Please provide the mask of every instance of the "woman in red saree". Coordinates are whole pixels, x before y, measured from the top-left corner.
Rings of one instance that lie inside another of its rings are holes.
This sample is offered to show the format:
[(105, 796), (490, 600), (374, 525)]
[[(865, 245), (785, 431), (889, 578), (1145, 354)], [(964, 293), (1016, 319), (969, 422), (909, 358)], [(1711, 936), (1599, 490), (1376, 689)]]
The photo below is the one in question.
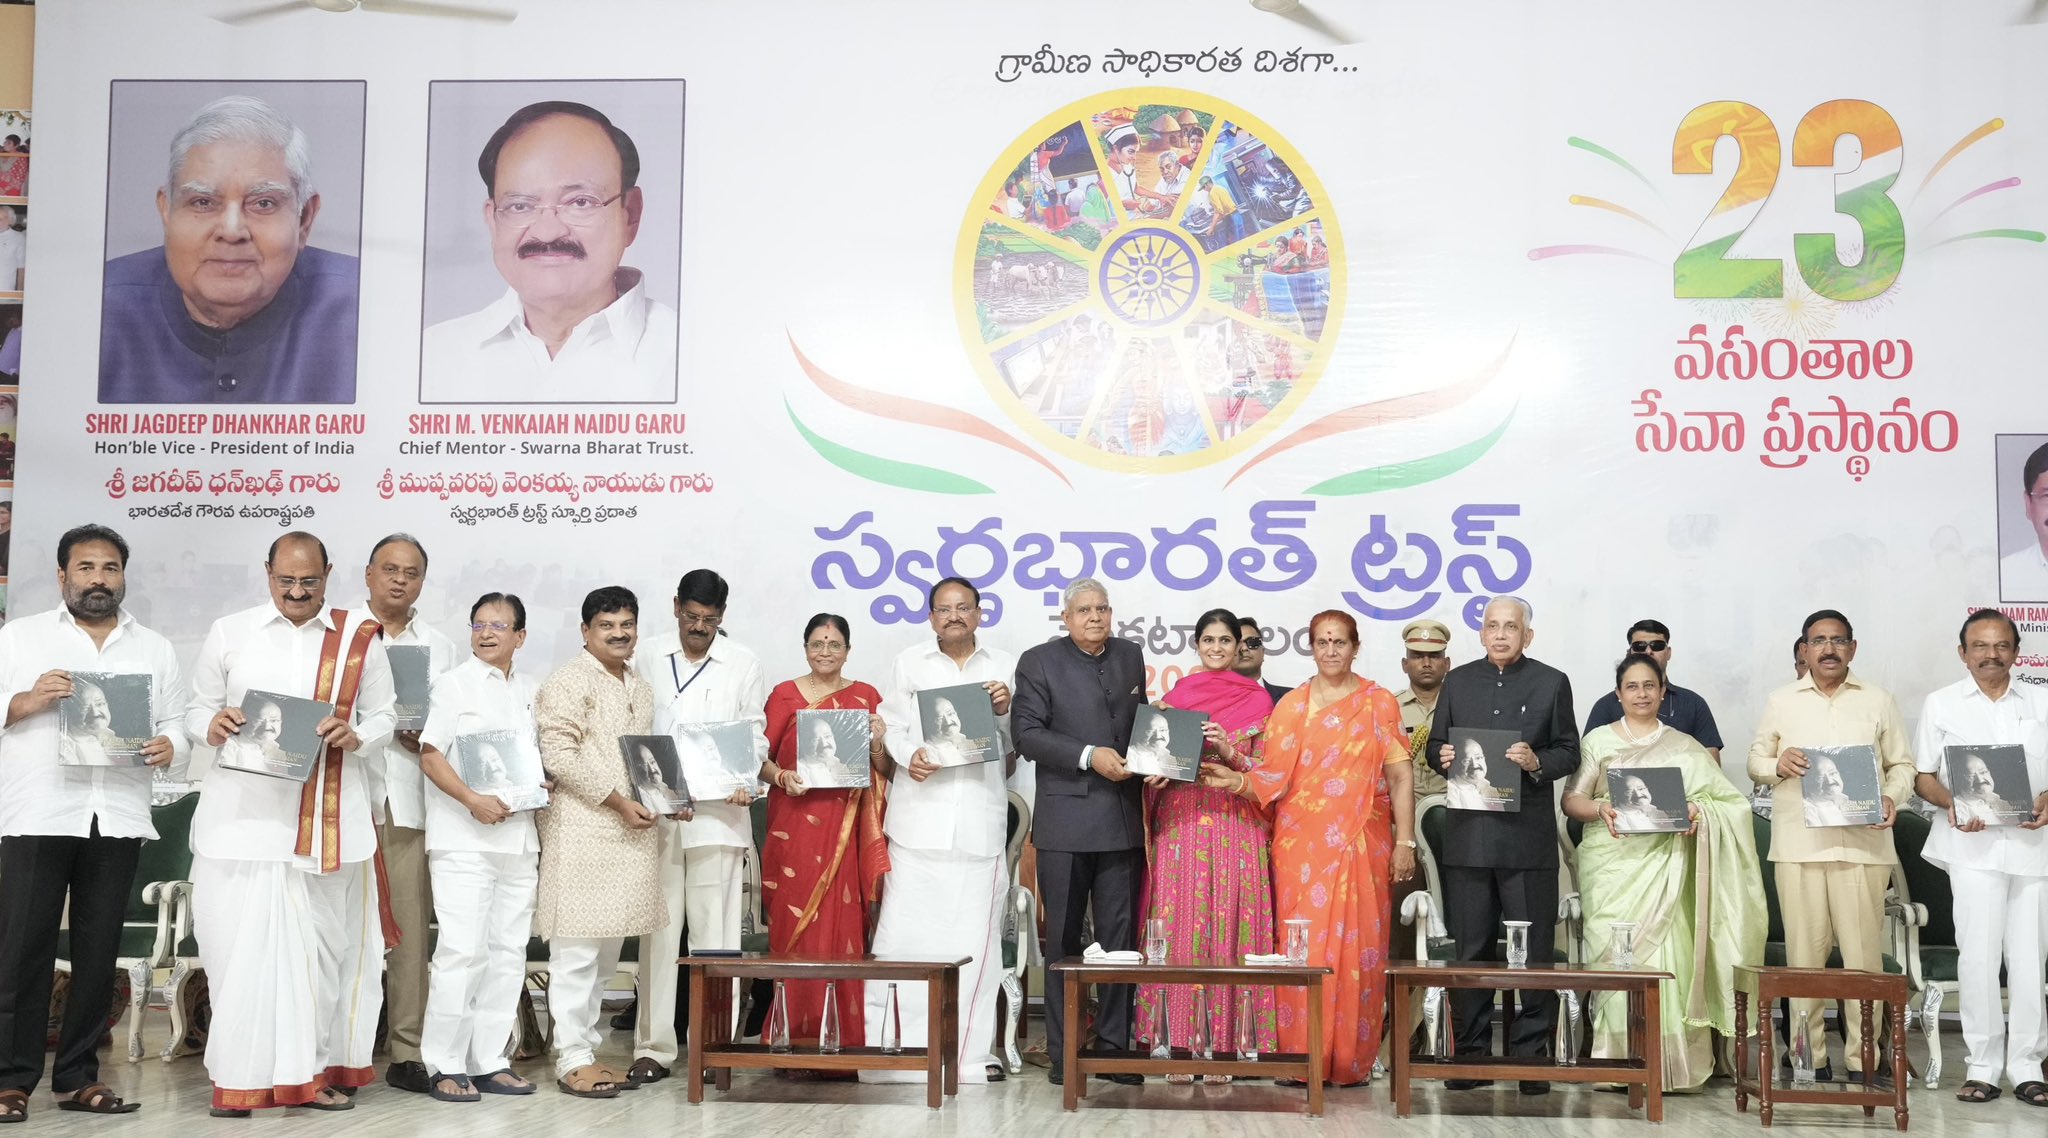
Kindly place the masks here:
[[(1308, 963), (1333, 969), (1323, 988), (1324, 1080), (1342, 1086), (1364, 1083), (1375, 1061), (1381, 1040), (1389, 934), (1391, 881), (1406, 881), (1415, 872), (1411, 759), (1393, 694), (1351, 671), (1359, 646), (1355, 620), (1334, 609), (1317, 615), (1310, 624), (1317, 673), (1310, 683), (1283, 697), (1269, 719), (1261, 764), (1248, 773), (1205, 762), (1202, 781), (1273, 807), (1275, 904), (1278, 920), (1309, 919)], [(1295, 987), (1278, 993), (1279, 1040), (1282, 1051), (1307, 1052), (1306, 992)]]
[[(797, 772), (799, 710), (853, 709), (869, 712), (872, 730), (871, 763), (883, 755), (884, 726), (878, 713), (882, 695), (868, 683), (847, 680), (841, 673), (851, 645), (846, 620), (833, 614), (819, 614), (806, 625), (804, 642), (810, 673), (773, 688), (766, 703), (767, 732), (777, 773), (767, 806), (768, 829), (761, 853), (763, 886), (771, 952), (825, 958), (855, 959), (867, 952), (869, 906), (876, 901), (889, 863), (881, 824), (887, 780), (876, 778), (871, 789), (809, 789)], [(783, 986), (791, 1039), (816, 1040), (825, 1003), (823, 982), (790, 982)], [(844, 1045), (857, 1046), (864, 1038), (862, 984), (839, 983), (836, 998), (839, 1036)]]

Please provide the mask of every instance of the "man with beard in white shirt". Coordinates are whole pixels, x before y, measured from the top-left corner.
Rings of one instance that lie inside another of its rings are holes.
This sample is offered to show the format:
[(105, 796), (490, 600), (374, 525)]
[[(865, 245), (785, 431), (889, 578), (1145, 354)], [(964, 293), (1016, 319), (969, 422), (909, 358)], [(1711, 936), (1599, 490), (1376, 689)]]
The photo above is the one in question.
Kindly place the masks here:
[[(57, 545), (62, 608), (11, 619), (0, 631), (0, 682), (6, 689), (5, 729), (0, 735), (0, 900), (0, 1123), (22, 1121), (43, 1069), (57, 942), (68, 900), (72, 983), (50, 1080), (62, 1107), (102, 1114), (132, 1113), (141, 1104), (125, 1102), (101, 1082), (96, 1051), (113, 995), (120, 935), (143, 839), (155, 839), (150, 800), (151, 772), (185, 756), (188, 741), (181, 724), (185, 684), (167, 638), (142, 626), (123, 607), (128, 546), (119, 534), (103, 526), (87, 525), (65, 532)], [(74, 671), (150, 675), (156, 735), (141, 748), (147, 767), (60, 765), (57, 704), (75, 691)]]
[[(890, 755), (908, 755), (908, 764), (882, 759), (890, 770), (889, 807), (884, 817), (890, 860), (873, 947), (874, 954), (926, 959), (971, 957), (960, 976), (958, 1079), (962, 1084), (1002, 1080), (1006, 1075), (993, 1054), (996, 1000), (1000, 988), (1002, 904), (1009, 883), (1004, 863), (1008, 798), (1004, 779), (1014, 764), (1008, 720), (1016, 660), (1010, 653), (978, 642), (981, 615), (979, 590), (963, 578), (949, 577), (934, 586), (927, 598), (934, 638), (905, 649), (896, 659), (882, 704)], [(993, 703), (1003, 761), (940, 767), (920, 742), (918, 690), (982, 683)], [(920, 983), (898, 983), (896, 996), (902, 1046), (925, 1046), (931, 1026), (926, 1023), (927, 998)], [(880, 1046), (890, 985), (872, 980), (866, 984), (865, 1020), (869, 1046)], [(924, 1077), (913, 1072), (863, 1071), (862, 1081), (918, 1081)]]
[[(683, 976), (674, 962), (686, 943), (694, 949), (735, 950), (740, 947), (745, 858), (754, 851), (749, 791), (741, 788), (722, 801), (698, 797), (689, 821), (659, 821), (664, 841), (662, 883), (670, 921), (660, 932), (640, 939), (641, 981), (635, 1030), (635, 1060), (627, 1074), (632, 1083), (643, 1084), (667, 1078), (678, 1057), (687, 1026), (687, 1002), (677, 999)], [(691, 569), (679, 581), (673, 607), (679, 630), (675, 637), (649, 637), (635, 654), (635, 667), (655, 692), (654, 732), (677, 737), (680, 753), (684, 724), (747, 721), (753, 725), (754, 753), (764, 782), (773, 776), (765, 734), (767, 686), (757, 655), (721, 633), (730, 591), (728, 583), (713, 570)]]
[(323, 747), (305, 784), (215, 766), (207, 772), (191, 831), (194, 931), (207, 962), (214, 1021), (206, 1052), (215, 1116), (241, 1117), (258, 1108), (300, 1106), (320, 1110), (351, 1110), (354, 1091), (372, 1080), (371, 1050), (382, 1003), (380, 957), (396, 930), (379, 928), (370, 773), (393, 729), (393, 687), (377, 618), (366, 610), (327, 609), (325, 602), (332, 565), (319, 538), (296, 530), (275, 540), (265, 562), (269, 602), (216, 620), (201, 647), (185, 719), (186, 734), (216, 750), (243, 730), (242, 697), (252, 688), (330, 703), (335, 711), (314, 725)]
[[(386, 872), (389, 904), (401, 938), (386, 956), (386, 992), (390, 1061), (386, 1083), (401, 1090), (425, 1094), (429, 1088), (427, 1067), (422, 1063), (421, 1038), (428, 991), (429, 930), (434, 912), (426, 837), (426, 780), (421, 770), (419, 730), (395, 731), (368, 769), (372, 778), (371, 801)], [(365, 569), (366, 607), (383, 626), (383, 650), (425, 648), (430, 682), (458, 662), (455, 644), (420, 618), (416, 604), (425, 582), (429, 560), (419, 539), (405, 533), (392, 533), (374, 544)]]

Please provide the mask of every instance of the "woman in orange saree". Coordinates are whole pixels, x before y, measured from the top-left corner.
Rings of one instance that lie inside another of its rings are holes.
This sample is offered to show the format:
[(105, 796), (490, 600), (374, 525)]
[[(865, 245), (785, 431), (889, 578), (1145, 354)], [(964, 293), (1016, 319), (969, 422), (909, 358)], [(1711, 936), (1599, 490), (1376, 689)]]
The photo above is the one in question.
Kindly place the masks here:
[[(1409, 880), (1415, 869), (1412, 769), (1397, 702), (1390, 692), (1351, 672), (1359, 646), (1354, 618), (1335, 610), (1319, 614), (1310, 622), (1317, 676), (1281, 699), (1269, 721), (1261, 765), (1246, 773), (1205, 762), (1202, 780), (1275, 808), (1272, 862), (1277, 920), (1309, 920), (1308, 963), (1332, 969), (1323, 987), (1324, 1080), (1343, 1087), (1366, 1081), (1381, 1045), (1392, 882)], [(1308, 1051), (1305, 991), (1292, 987), (1278, 992), (1279, 1043), (1284, 1052)]]
[[(847, 622), (841, 617), (822, 613), (809, 621), (804, 642), (811, 673), (779, 684), (770, 694), (765, 708), (773, 763), (779, 768), (767, 805), (767, 834), (761, 851), (763, 892), (772, 953), (852, 960), (867, 952), (869, 906), (876, 901), (889, 863), (881, 825), (887, 780), (876, 778), (871, 789), (810, 789), (797, 774), (799, 710), (855, 709), (870, 712), (873, 737), (870, 762), (883, 754), (884, 727), (879, 718), (880, 693), (867, 683), (847, 680), (841, 673), (850, 647)], [(817, 1039), (824, 1010), (823, 982), (788, 982), (783, 987), (791, 1039)], [(836, 998), (839, 1037), (848, 1046), (864, 1040), (863, 986), (856, 982), (839, 983)]]

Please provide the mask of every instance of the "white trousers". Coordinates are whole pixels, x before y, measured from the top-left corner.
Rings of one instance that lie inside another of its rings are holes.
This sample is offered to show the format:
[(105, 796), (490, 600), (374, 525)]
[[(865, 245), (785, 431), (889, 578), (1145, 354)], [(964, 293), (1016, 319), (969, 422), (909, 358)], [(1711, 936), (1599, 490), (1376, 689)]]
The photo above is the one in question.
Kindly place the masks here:
[(603, 1040), (600, 1018), (605, 985), (616, 972), (624, 938), (577, 938), (557, 936), (550, 943), (549, 980), (548, 995), (558, 1078), (594, 1061), (594, 1052)]
[(431, 850), (428, 856), (439, 935), (433, 955), (421, 1041), (422, 1061), (433, 1074), (490, 1074), (509, 1068), (519, 996), (524, 984), (527, 943), (535, 906), (538, 872), (537, 854)]
[[(651, 1058), (665, 1067), (675, 1068), (680, 1050), (675, 1025), (679, 970), (675, 962), (686, 924), (692, 949), (739, 949), (741, 941), (745, 847), (707, 846), (680, 850), (680, 864), (673, 855), (663, 859), (662, 882), (670, 922), (658, 933), (641, 937), (637, 1019), (634, 1058)], [(676, 839), (672, 832), (667, 839), (672, 844)]]
[(323, 875), (296, 869), (290, 862), (229, 860), (195, 856), (192, 863), (194, 930), (207, 968), (214, 1025), (204, 1059), (215, 1089), (215, 1105), (251, 1108), (292, 1105), (310, 1101), (322, 1086), (365, 1086), (373, 1076), (371, 1054), (381, 1007), (383, 946), (372, 865), (368, 861), (344, 864), (337, 873)]
[[(960, 1020), (958, 1076), (961, 1083), (985, 1083), (993, 1055), (997, 997), (1001, 987), (1001, 945), (1002, 903), (1008, 884), (1003, 858), (908, 848), (890, 841), (891, 870), (887, 876), (872, 950), (875, 955), (922, 959), (972, 957), (960, 972)], [(921, 982), (898, 983), (895, 995), (900, 1016), (902, 1047), (924, 1047), (929, 1037), (926, 985)], [(870, 981), (865, 986), (864, 1022), (868, 1046), (881, 1045), (890, 983)], [(863, 1082), (923, 1082), (923, 1072), (863, 1071)]]
[[(2048, 941), (2048, 878), (2014, 876), (1991, 870), (1952, 868), (1950, 872), (1954, 902), (1954, 922), (1959, 954), (1959, 990), (1962, 1026), (1967, 1050), (1967, 1078), (1998, 1086), (2002, 1070), (2013, 1085), (2042, 1079), (2042, 1060), (2048, 1056), (2048, 1016), (2044, 1016), (2044, 952)], [(2011, 984), (2009, 1028), (1998, 982), (2002, 957)]]

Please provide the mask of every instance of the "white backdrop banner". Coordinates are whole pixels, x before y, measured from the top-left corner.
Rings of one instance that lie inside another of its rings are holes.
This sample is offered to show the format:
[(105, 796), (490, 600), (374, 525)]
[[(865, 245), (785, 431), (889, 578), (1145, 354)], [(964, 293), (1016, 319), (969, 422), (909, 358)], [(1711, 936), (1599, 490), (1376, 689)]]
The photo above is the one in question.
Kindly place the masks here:
[[(1360, 670), (1398, 688), (1399, 625), (1426, 614), (1453, 627), (1452, 657), (1470, 660), (1485, 599), (1512, 591), (1534, 602), (1537, 655), (1569, 670), (1589, 707), (1638, 617), (1671, 625), (1676, 680), (1705, 694), (1738, 753), (1808, 611), (1834, 606), (1855, 621), (1863, 670), (1906, 704), (1960, 674), (1949, 647), (1968, 608), (2005, 602), (2038, 649), (2048, 642), (2048, 509), (2026, 496), (2025, 461), (2048, 437), (2037, 377), (2048, 168), (2048, 31), (2027, 1), (1727, 3), (1676, 10), (1617, 3), (1314, 4), (1292, 21), (1232, 0), (1141, 0), (1089, 9), (920, 2), (746, 6), (653, 0), (524, 1), (512, 23), (305, 10), (232, 24), (151, 0), (73, 0), (38, 10), (36, 278), (22, 408), (14, 608), (52, 605), (55, 536), (91, 519), (132, 539), (131, 608), (188, 646), (218, 614), (261, 599), (264, 546), (290, 526), (326, 539), (347, 601), (375, 537), (415, 532), (433, 557), (424, 612), (451, 633), (483, 590), (516, 591), (530, 606), (536, 668), (572, 651), (580, 597), (599, 583), (635, 587), (659, 628), (680, 574), (707, 565), (734, 582), (728, 630), (795, 675), (804, 619), (823, 609), (853, 621), (853, 676), (880, 679), (887, 654), (921, 636), (926, 586), (956, 572), (982, 586), (990, 637), (1016, 650), (1054, 633), (1060, 586), (1084, 574), (1109, 581), (1120, 633), (1145, 645), (1156, 692), (1192, 663), (1192, 619), (1222, 604), (1270, 629), (1274, 679), (1307, 676), (1307, 617), (1337, 607), (1365, 628)], [(311, 184), (281, 175), (265, 147), (202, 141), (173, 165), (177, 129), (227, 95), (277, 109), (305, 132)]]

